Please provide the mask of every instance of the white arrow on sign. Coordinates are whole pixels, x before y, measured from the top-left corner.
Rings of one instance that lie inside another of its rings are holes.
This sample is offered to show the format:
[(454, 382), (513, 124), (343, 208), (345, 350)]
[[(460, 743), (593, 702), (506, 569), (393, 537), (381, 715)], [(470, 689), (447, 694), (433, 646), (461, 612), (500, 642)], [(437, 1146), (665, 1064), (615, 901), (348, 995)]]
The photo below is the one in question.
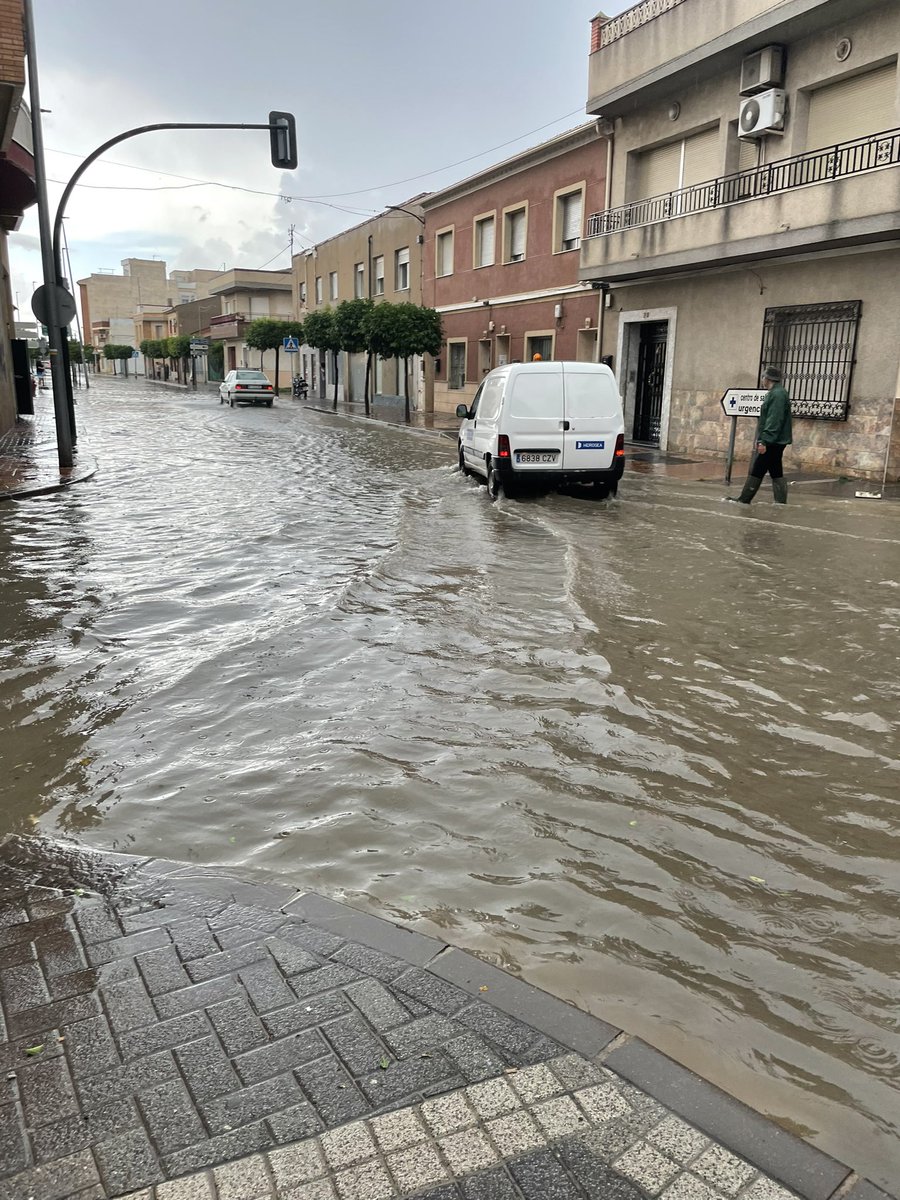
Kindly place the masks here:
[(734, 417), (759, 417), (763, 401), (767, 393), (766, 389), (745, 389), (733, 388), (727, 390), (721, 400), (722, 408), (726, 415)]

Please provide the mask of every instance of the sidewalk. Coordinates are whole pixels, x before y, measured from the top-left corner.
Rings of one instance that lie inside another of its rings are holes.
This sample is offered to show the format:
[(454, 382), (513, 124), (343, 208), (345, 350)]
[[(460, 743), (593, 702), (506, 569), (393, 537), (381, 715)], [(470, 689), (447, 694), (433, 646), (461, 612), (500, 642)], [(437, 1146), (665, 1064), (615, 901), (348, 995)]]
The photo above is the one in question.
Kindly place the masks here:
[(349, 908), (279, 879), (92, 851), (36, 838), (9, 837), (0, 846), (0, 1193), (7, 1200), (102, 1200), (136, 1193), (140, 1200), (552, 1200), (831, 1200), (889, 1200), (883, 1191), (653, 1050), (650, 1046), (441, 942)]
[(0, 500), (16, 499), (53, 492), (89, 478), (96, 472), (97, 465), (93, 457), (82, 450), (76, 449), (74, 467), (62, 470), (59, 465), (52, 394), (49, 390), (37, 392), (34, 398), (35, 415), (19, 417), (14, 428), (0, 438)]

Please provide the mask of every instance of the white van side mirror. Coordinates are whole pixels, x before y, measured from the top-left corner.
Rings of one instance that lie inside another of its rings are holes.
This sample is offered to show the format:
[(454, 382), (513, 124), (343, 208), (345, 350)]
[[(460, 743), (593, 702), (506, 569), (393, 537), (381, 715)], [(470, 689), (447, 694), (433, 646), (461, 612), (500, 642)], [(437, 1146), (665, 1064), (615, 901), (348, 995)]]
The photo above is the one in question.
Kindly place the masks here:
[(456, 418), (463, 419), (469, 418), (470, 414), (468, 406), (464, 404), (458, 404), (456, 408)]

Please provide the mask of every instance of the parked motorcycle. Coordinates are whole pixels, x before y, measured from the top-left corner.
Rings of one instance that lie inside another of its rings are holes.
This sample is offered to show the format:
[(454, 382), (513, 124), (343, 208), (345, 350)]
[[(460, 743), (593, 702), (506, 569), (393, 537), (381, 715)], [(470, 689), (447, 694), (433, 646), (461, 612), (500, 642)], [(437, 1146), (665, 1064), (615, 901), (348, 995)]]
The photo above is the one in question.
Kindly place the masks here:
[(292, 394), (295, 398), (298, 397), (305, 400), (308, 395), (308, 385), (305, 379), (299, 375), (294, 375), (292, 383)]

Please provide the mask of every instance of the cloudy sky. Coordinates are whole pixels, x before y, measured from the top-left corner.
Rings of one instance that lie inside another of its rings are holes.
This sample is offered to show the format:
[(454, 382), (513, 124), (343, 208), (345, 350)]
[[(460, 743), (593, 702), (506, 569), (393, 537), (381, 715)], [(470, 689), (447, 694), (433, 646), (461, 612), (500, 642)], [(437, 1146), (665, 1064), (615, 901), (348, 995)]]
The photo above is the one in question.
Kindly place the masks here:
[[(124, 142), (91, 168), (69, 202), (66, 229), (75, 280), (101, 268), (119, 271), (122, 258), (159, 256), (172, 268), (288, 267), (291, 224), (297, 249), (320, 240), (391, 204), (448, 184), (584, 121), (590, 24), (598, 0), (266, 0), (155, 0), (152, 5), (125, 0), (111, 6), (104, 0), (34, 0), (39, 67), (49, 179), (65, 182), (84, 156), (110, 137), (133, 126), (169, 121), (265, 122), (269, 109), (293, 110), (298, 122), (300, 161), (297, 171), (284, 175), (270, 165), (267, 134), (247, 131), (158, 132)], [(30, 319), (30, 295), (41, 274), (34, 208), (10, 243), (14, 288), (25, 319)], [(602, 10), (611, 16), (630, 6), (630, 0), (606, 0)], [(62, 186), (49, 184), (53, 210)]]

